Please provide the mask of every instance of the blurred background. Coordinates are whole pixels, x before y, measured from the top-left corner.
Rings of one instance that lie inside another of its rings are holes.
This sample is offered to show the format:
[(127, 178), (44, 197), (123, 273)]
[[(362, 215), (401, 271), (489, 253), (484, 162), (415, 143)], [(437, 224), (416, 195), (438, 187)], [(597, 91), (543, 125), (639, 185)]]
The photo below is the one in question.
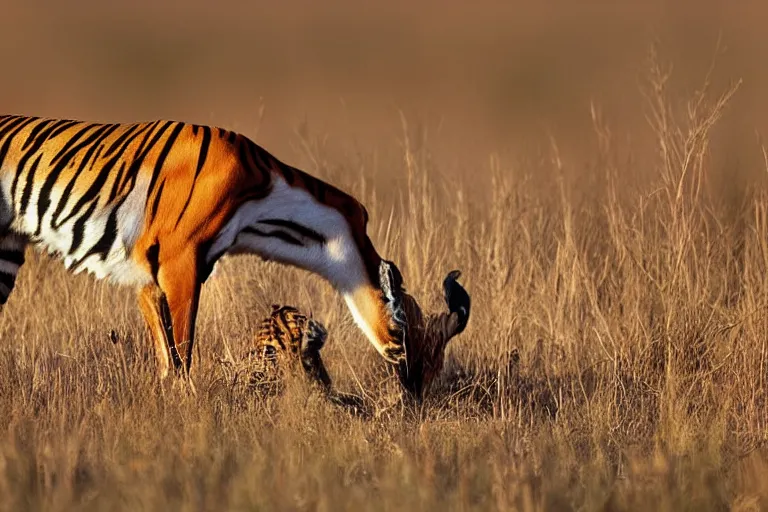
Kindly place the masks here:
[[(97, 510), (138, 509), (396, 510), (674, 510), (768, 510), (768, 398), (768, 177), (760, 140), (768, 135), (768, 2), (753, 0), (473, 0), (96, 1), (5, 0), (0, 18), (0, 112), (112, 122), (164, 118), (216, 125), (245, 133), (284, 161), (326, 179), (361, 198), (372, 213), (369, 231), (377, 249), (401, 268), (409, 290), (429, 313), (443, 310), (440, 284), (447, 271), (458, 267), (472, 298), (472, 316), (466, 332), (449, 345), (441, 387), (424, 409), (398, 408), (399, 395), (380, 358), (355, 326), (341, 298), (316, 276), (255, 258), (222, 259), (222, 274), (203, 288), (193, 371), (199, 397), (155, 385), (153, 356), (132, 291), (65, 271), (63, 265), (32, 251), (0, 320), (0, 412), (0, 510)], [(372, 422), (356, 420), (297, 386), (278, 399), (257, 400), (231, 368), (252, 345), (259, 321), (275, 302), (311, 311), (331, 332), (323, 353), (336, 387), (368, 396), (378, 414)], [(688, 145), (687, 102), (702, 85), (716, 55), (710, 99), (741, 79), (741, 85), (712, 131)], [(653, 42), (673, 72), (666, 95), (646, 94)], [(647, 118), (660, 95), (671, 133), (653, 129)], [(685, 145), (692, 159), (674, 153)], [(592, 106), (601, 120), (593, 126)]]
[(645, 75), (649, 44), (657, 38), (666, 58), (675, 63), (675, 86), (687, 92), (700, 85), (715, 52), (719, 34), (723, 38), (714, 80), (721, 83), (741, 78), (745, 81), (721, 127), (718, 142), (738, 150), (723, 152), (743, 158), (762, 158), (755, 146), (756, 134), (768, 131), (768, 38), (763, 37), (768, 5), (759, 1), (696, 0), (654, 1), (608, 0), (574, 1), (406, 1), (312, 0), (187, 2), (77, 0), (57, 3), (25, 0), (6, 0), (0, 25), (0, 50), (5, 70), (0, 86), (0, 109), (4, 112), (110, 121), (144, 120), (160, 117), (215, 124), (242, 131), (292, 164), (306, 164), (296, 147), (297, 131), (307, 129), (336, 141), (355, 140), (367, 149), (389, 147), (402, 136), (400, 113), (429, 135), (435, 156), (448, 172), (475, 172), (491, 151), (513, 152), (548, 145), (552, 135), (564, 153), (578, 160), (590, 136), (590, 100), (602, 108), (618, 135), (632, 133), (633, 139), (649, 136), (640, 86)]

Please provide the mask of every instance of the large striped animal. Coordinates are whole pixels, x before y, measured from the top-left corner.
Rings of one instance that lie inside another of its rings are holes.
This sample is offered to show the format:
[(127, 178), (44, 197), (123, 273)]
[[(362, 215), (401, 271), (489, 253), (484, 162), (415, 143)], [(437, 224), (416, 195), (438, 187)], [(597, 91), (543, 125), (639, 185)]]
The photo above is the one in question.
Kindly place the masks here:
[(58, 255), (72, 272), (87, 270), (98, 278), (138, 288), (139, 305), (153, 338), (160, 376), (165, 378), (171, 366), (187, 376), (190, 369), (200, 289), (218, 259), (225, 254), (249, 253), (318, 273), (342, 294), (357, 324), (385, 360), (401, 366), (406, 365), (403, 341), (405, 327), (398, 302), (402, 279), (396, 267), (380, 257), (366, 233), (368, 214), (363, 205), (350, 195), (281, 161), (243, 135), (220, 128), (160, 120), (133, 124), (101, 124), (78, 121), (7, 115), (0, 117), (0, 305), (8, 300), (23, 262), (25, 247), (30, 244)]

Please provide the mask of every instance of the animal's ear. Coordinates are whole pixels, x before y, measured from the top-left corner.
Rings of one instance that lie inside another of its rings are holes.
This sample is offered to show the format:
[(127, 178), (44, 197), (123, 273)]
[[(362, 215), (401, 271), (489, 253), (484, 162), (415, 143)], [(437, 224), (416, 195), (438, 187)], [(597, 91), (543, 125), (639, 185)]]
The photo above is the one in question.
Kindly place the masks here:
[(456, 330), (453, 336), (462, 332), (465, 328), (469, 320), (471, 305), (471, 300), (469, 294), (457, 280), (461, 275), (460, 270), (452, 270), (446, 277), (443, 282), (444, 298), (450, 312), (457, 315)]
[(274, 312), (280, 309), (280, 305), (278, 304), (271, 304), (272, 312)]

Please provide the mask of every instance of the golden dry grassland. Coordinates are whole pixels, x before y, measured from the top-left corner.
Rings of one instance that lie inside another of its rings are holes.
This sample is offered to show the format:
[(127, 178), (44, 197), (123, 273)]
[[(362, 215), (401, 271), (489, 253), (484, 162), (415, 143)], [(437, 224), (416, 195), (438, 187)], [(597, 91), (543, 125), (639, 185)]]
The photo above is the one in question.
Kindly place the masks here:
[[(61, 263), (31, 251), (11, 300), (0, 315), (0, 510), (760, 510), (768, 507), (768, 158), (761, 141), (768, 128), (768, 39), (760, 23), (768, 9), (755, 2), (563, 2), (366, 2), (187, 2), (73, 2), (54, 6), (16, 0), (4, 9), (0, 106), (5, 112), (102, 120), (182, 119), (240, 129), (280, 157), (357, 195), (371, 210), (371, 237), (381, 253), (401, 266), (408, 288), (429, 312), (443, 307), (439, 282), (450, 269), (459, 268), (474, 302), (469, 326), (450, 344), (445, 372), (422, 406), (402, 403), (396, 384), (330, 287), (315, 276), (248, 257), (223, 260), (220, 274), (204, 286), (193, 374), (197, 396), (177, 382), (160, 383), (133, 293), (65, 272)], [(233, 368), (272, 302), (311, 309), (330, 331), (323, 357), (338, 389), (363, 396), (373, 415), (356, 418), (317, 395), (299, 375), (289, 377), (282, 395), (264, 398), (249, 392)]]

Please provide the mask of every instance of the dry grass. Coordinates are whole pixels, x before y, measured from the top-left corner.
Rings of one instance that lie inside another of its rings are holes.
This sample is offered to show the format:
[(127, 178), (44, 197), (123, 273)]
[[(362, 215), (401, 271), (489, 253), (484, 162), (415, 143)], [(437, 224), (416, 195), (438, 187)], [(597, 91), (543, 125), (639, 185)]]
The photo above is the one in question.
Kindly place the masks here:
[[(656, 57), (647, 66), (619, 50), (621, 37), (635, 30), (594, 31), (595, 41), (616, 41), (615, 55), (593, 53), (601, 44), (578, 45), (582, 28), (563, 29), (558, 45), (504, 44), (499, 41), (526, 40), (521, 20), (510, 39), (502, 39), (502, 22), (464, 56), (437, 51), (448, 38), (436, 22), (421, 50), (429, 58), (442, 56), (433, 69), (419, 69), (418, 59), (398, 75), (398, 65), (413, 49), (418, 31), (399, 33), (402, 47), (383, 44), (391, 35), (374, 33), (366, 52), (382, 52), (381, 73), (400, 77), (396, 102), (463, 98), (460, 109), (498, 111), (505, 119), (527, 106), (521, 125), (542, 112), (536, 108), (552, 104), (549, 119), (555, 119), (552, 141), (530, 136), (547, 149), (511, 142), (501, 155), (480, 156), (483, 144), (435, 143), (405, 107), (398, 142), (376, 132), (381, 119), (365, 109), (360, 137), (347, 145), (313, 134), (311, 121), (290, 139), (302, 153), (284, 158), (352, 191), (368, 205), (376, 247), (401, 267), (408, 288), (428, 312), (443, 307), (439, 289), (444, 274), (455, 267), (474, 302), (468, 329), (450, 343), (443, 380), (419, 409), (400, 402), (396, 382), (353, 324), (341, 301), (319, 278), (251, 258), (224, 261), (221, 277), (203, 288), (194, 376), (198, 396), (172, 381), (161, 386), (154, 376), (154, 361), (131, 290), (116, 290), (87, 276), (70, 276), (61, 264), (31, 253), (10, 303), (0, 316), (0, 510), (758, 510), (768, 508), (768, 155), (762, 163), (760, 145), (744, 138), (760, 72), (730, 99), (736, 88), (685, 70), (671, 75)], [(147, 43), (148, 52), (161, 47), (150, 80), (129, 66), (116, 73), (114, 83), (152, 92), (155, 103), (138, 94), (109, 110), (116, 84), (101, 90), (93, 67), (115, 65), (88, 52), (138, 51), (134, 65), (145, 62), (143, 50), (128, 46), (107, 24), (33, 25), (40, 35), (72, 26), (108, 27), (59, 40), (45, 51), (73, 48), (88, 63), (69, 76), (64, 71), (73, 59), (56, 64), (63, 85), (52, 90), (33, 72), (25, 88), (19, 66), (1, 86), (29, 114), (131, 117), (162, 115), (219, 123), (254, 134), (257, 108), (233, 99), (226, 107), (216, 101), (229, 94), (240, 99), (256, 71), (278, 76), (263, 83), (273, 93), (292, 83), (270, 106), (305, 98), (298, 108), (335, 116), (338, 85), (354, 74), (360, 54), (346, 57), (321, 32), (298, 31), (268, 47), (273, 31), (232, 30), (247, 40), (240, 51), (270, 54), (274, 60), (219, 79), (225, 74), (215, 67), (215, 86), (190, 79), (202, 67), (179, 58), (176, 72), (165, 65), (175, 46)], [(373, 417), (355, 417), (311, 391), (301, 378), (289, 378), (280, 397), (256, 397), (218, 360), (236, 360), (247, 349), (257, 322), (276, 301), (312, 310), (330, 331), (324, 359), (338, 389), (364, 395)], [(587, 67), (624, 65), (649, 71), (640, 96), (618, 84), (606, 116), (596, 105), (591, 118), (579, 109), (593, 86), (601, 90), (606, 74)], [(299, 34), (318, 54), (280, 75), (280, 68), (303, 51), (290, 45)], [(473, 95), (444, 89), (433, 98), (431, 89), (454, 79), (468, 90), (477, 85), (486, 102), (473, 104)], [(495, 82), (493, 64), (505, 59), (489, 49), (515, 47), (505, 79)], [(612, 113), (644, 112), (649, 126), (606, 122)], [(215, 33), (200, 62), (219, 63), (223, 33)], [(564, 92), (566, 72), (575, 57), (587, 76)], [(763, 48), (757, 32), (743, 29), (742, 56)], [(358, 86), (392, 112), (384, 84)], [(738, 9), (721, 15), (737, 31), (760, 17), (739, 15)], [(482, 124), (493, 141), (508, 140), (508, 124)], [(521, 89), (486, 100), (492, 84), (516, 83)], [(156, 92), (190, 87), (192, 100)], [(264, 131), (267, 148), (284, 133)], [(222, 61), (231, 66), (243, 66), (242, 55)], [(472, 62), (469, 74), (449, 59)], [(739, 60), (725, 60), (728, 78)], [(212, 120), (206, 105), (225, 111)], [(476, 136), (469, 122), (458, 135)], [(356, 24), (327, 18), (350, 31)], [(297, 68), (319, 83), (301, 81)]]
[[(416, 410), (399, 402), (396, 384), (350, 322), (341, 302), (316, 278), (249, 258), (224, 262), (223, 276), (204, 288), (195, 381), (199, 395), (191, 396), (178, 382), (160, 386), (131, 293), (66, 274), (58, 264), (33, 256), (0, 322), (3, 344), (0, 356), (0, 506), (6, 510), (229, 509), (593, 509), (750, 509), (768, 506), (766, 423), (768, 224), (768, 188), (757, 183), (736, 208), (710, 187), (709, 137), (736, 86), (720, 95), (704, 90), (681, 106), (666, 99), (667, 71), (654, 64), (647, 89), (649, 119), (657, 135), (654, 169), (634, 170), (612, 150), (611, 132), (594, 110), (595, 135), (601, 150), (588, 170), (572, 170), (552, 145), (551, 158), (522, 169), (491, 160), (492, 185), (470, 203), (458, 183), (449, 183), (431, 168), (426, 146), (416, 151), (406, 136), (401, 170), (408, 182), (397, 213), (372, 193), (376, 175), (354, 187), (372, 209), (373, 235), (383, 253), (400, 262), (410, 290), (429, 310), (441, 307), (438, 286), (447, 269), (461, 267), (475, 307), (467, 331), (451, 343), (448, 369), (425, 405)], [(276, 300), (312, 308), (332, 334), (324, 356), (339, 388), (363, 394), (375, 412), (372, 418), (353, 417), (314, 394), (301, 378), (290, 379), (283, 395), (263, 399), (250, 394), (217, 359), (239, 358), (263, 312)], [(649, 178), (634, 188), (619, 185), (618, 173)], [(317, 162), (325, 158), (318, 146), (306, 141)], [(285, 284), (301, 278), (300, 288)]]

